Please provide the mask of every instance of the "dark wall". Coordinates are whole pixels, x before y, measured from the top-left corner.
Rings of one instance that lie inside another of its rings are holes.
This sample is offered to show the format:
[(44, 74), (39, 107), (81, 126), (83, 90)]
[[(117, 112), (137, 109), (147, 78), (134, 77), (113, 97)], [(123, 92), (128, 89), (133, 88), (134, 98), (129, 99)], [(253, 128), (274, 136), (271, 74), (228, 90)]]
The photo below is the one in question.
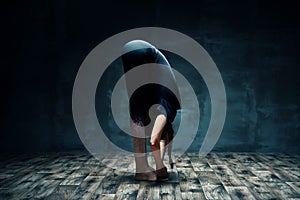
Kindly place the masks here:
[[(93, 1), (52, 0), (54, 1), (6, 1), (1, 8), (2, 63), (1, 68), (1, 126), (0, 151), (60, 151), (83, 150), (84, 148), (77, 134), (72, 117), (71, 98), (73, 84), (80, 65), (89, 52), (103, 40), (122, 31), (137, 27), (154, 26), (170, 28), (191, 36), (205, 48), (214, 60), (220, 70), (225, 84), (228, 100), (227, 118), (221, 138), (215, 148), (215, 151), (300, 152), (300, 126), (299, 117), (300, 87), (299, 74), (300, 70), (299, 45), (300, 26), (298, 20), (300, 15), (294, 2), (284, 1), (277, 3), (273, 1), (213, 1), (209, 0), (193, 2), (177, 1), (111, 1), (105, 2)], [(199, 76), (194, 75), (192, 67), (182, 67), (188, 65), (185, 61), (173, 55), (167, 55), (171, 63), (188, 78), (197, 92), (202, 116), (198, 135), (189, 151), (198, 151), (209, 122), (210, 112), (210, 100), (205, 85)], [(111, 83), (107, 81), (103, 83), (108, 87)], [(110, 103), (103, 100), (104, 107)]]

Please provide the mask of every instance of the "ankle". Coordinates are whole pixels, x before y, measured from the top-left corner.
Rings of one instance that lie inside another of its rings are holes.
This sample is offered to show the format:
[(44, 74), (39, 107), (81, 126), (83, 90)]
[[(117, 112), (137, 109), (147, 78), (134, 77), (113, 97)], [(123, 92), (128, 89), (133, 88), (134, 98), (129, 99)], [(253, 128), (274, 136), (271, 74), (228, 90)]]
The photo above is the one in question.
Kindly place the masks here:
[(160, 164), (156, 165), (156, 170), (161, 170), (159, 169), (165, 168), (165, 165), (163, 164)]

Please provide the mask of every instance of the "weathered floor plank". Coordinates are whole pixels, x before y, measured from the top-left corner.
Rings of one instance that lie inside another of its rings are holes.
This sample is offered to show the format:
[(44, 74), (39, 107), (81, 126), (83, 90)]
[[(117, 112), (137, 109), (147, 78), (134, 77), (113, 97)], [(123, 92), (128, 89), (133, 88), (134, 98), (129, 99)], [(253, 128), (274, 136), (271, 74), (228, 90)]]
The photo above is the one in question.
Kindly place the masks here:
[[(168, 168), (169, 176), (169, 182), (139, 182), (134, 180), (134, 155), (105, 155), (99, 156), (100, 160), (90, 155), (86, 154), (53, 153), (51, 154), (3, 154), (0, 158), (0, 199), (49, 199), (53, 200), (60, 199), (167, 199), (250, 199), (300, 199), (300, 156), (287, 154), (257, 154), (235, 153), (212, 153), (200, 158), (197, 154), (189, 153), (179, 156), (174, 155), (175, 165), (173, 169)], [(150, 155), (149, 162), (154, 168), (154, 159)], [(167, 158), (164, 163), (169, 167)], [(106, 167), (108, 165), (115, 168)]]
[(239, 186), (235, 187), (231, 186), (225, 186), (226, 191), (228, 192), (232, 200), (237, 200), (244, 199), (251, 200), (255, 200), (255, 198), (251, 193), (246, 186)]

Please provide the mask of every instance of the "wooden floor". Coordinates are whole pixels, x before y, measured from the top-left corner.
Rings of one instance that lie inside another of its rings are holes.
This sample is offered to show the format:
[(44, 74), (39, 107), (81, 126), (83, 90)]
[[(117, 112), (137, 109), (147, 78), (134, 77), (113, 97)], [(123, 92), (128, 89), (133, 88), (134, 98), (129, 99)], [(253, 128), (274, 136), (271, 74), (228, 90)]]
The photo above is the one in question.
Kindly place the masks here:
[[(170, 181), (161, 183), (155, 182), (138, 182), (134, 180), (134, 160), (132, 156), (107, 156), (103, 158), (103, 162), (116, 166), (123, 167), (127, 171), (120, 171), (109, 168), (90, 155), (78, 154), (59, 154), (18, 155), (7, 154), (0, 157), (0, 199), (106, 199), (248, 199), (300, 199), (300, 155), (274, 154), (209, 154), (204, 158), (200, 158), (195, 154), (187, 154), (177, 159), (176, 164), (173, 170), (169, 169)], [(154, 160), (150, 159), (152, 165)]]

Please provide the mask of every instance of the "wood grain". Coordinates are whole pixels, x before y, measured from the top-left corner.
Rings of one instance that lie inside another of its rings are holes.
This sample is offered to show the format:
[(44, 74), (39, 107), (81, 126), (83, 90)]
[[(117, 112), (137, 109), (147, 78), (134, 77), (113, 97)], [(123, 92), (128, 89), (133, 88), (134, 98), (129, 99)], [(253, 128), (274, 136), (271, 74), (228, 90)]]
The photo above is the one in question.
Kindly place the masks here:
[[(169, 182), (158, 182), (134, 181), (134, 174), (135, 163), (133, 155), (101, 155), (99, 160), (92, 156), (87, 154), (52, 153), (50, 154), (2, 154), (0, 158), (0, 199), (49, 199), (53, 200), (62, 199), (162, 199), (175, 199), (245, 199), (249, 200), (260, 199), (300, 199), (300, 156), (295, 154), (258, 154), (236, 153), (211, 153), (204, 157), (200, 157), (194, 153), (187, 153), (180, 156), (174, 155), (175, 164), (174, 169), (168, 168), (169, 176)], [(154, 168), (154, 158), (149, 156), (149, 162)], [(166, 158), (165, 164), (169, 166)], [(108, 165), (114, 167), (114, 169), (107, 166)]]

